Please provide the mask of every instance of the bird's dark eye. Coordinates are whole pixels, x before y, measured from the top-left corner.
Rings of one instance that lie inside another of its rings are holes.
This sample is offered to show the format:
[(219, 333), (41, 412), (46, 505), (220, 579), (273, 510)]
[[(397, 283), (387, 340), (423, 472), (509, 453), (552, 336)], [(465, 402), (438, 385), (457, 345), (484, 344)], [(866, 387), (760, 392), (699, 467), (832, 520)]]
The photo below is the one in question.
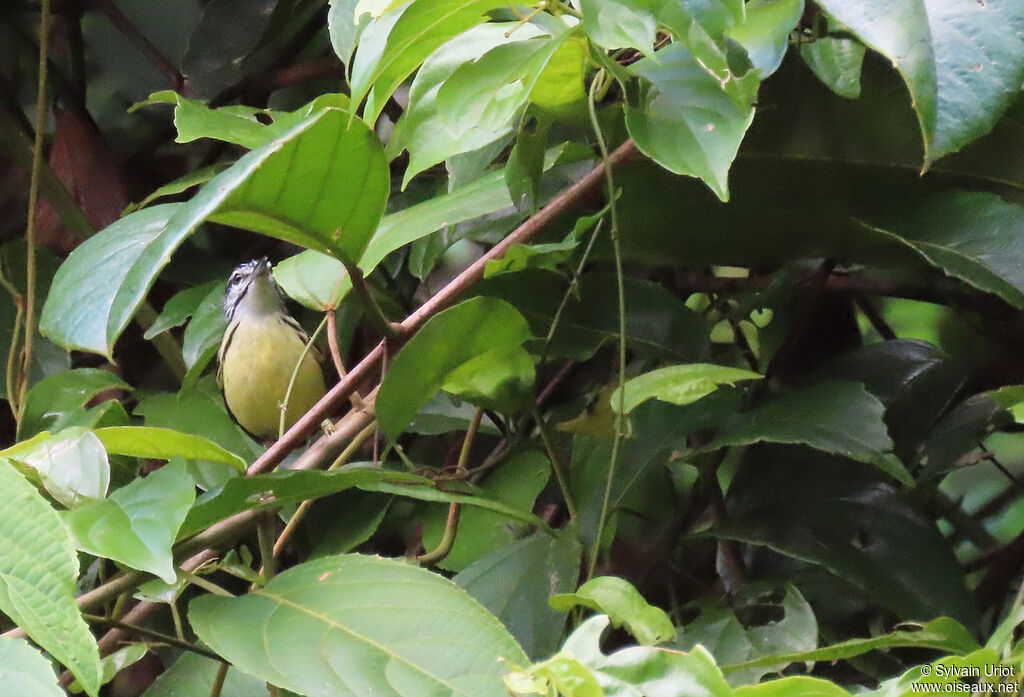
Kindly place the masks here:
[(234, 272), (229, 279), (229, 285), (233, 285), (239, 283), (242, 279), (242, 274), (238, 272)]

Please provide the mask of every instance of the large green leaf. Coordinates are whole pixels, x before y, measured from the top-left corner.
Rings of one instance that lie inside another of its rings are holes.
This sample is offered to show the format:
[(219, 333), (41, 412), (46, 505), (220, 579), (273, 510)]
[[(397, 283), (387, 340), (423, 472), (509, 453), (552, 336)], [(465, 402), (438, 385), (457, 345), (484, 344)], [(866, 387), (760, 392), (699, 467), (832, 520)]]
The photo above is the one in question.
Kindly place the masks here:
[(487, 11), (505, 5), (498, 0), (415, 0), (382, 15), (370, 23), (362, 33), (352, 64), (351, 91), (353, 103), (358, 105), (365, 97), (369, 97), (363, 113), (368, 122), (374, 123), (394, 90), (436, 49), (450, 39), (483, 21)]
[(100, 660), (96, 642), (80, 614), (75, 600), (78, 560), (68, 532), (57, 513), (7, 460), (0, 458), (0, 488), (4, 493), (4, 504), (0, 509), (0, 537), (5, 541), (0, 550), (0, 610), (24, 630), (33, 641), (70, 669), (89, 694), (96, 697), (99, 688)]
[(804, 444), (816, 449), (872, 464), (904, 481), (910, 478), (898, 464), (885, 456), (894, 447), (884, 423), (884, 405), (859, 383), (825, 381), (782, 396), (748, 411), (737, 413), (725, 423), (713, 441), (705, 447), (709, 449), (763, 442)]
[(171, 552), (171, 545), (195, 497), (195, 485), (181, 460), (177, 460), (115, 491), (106, 500), (87, 502), (64, 514), (64, 519), (80, 550), (102, 557), (116, 560), (133, 568), (153, 573), (168, 583), (174, 582), (176, 574)]
[(188, 514), (179, 532), (179, 537), (186, 537), (196, 533), (223, 519), (242, 511), (263, 508), (276, 508), (322, 497), (354, 487), (384, 481), (430, 485), (430, 481), (415, 475), (359, 465), (349, 465), (342, 469), (329, 472), (317, 471), (290, 470), (230, 479), (217, 495), (196, 505)]
[(1024, 29), (1024, 8), (1018, 3), (952, 3), (941, 0), (822, 0), (820, 6), (846, 26), (865, 43), (889, 59), (901, 74), (911, 95), (924, 139), (925, 164), (958, 150), (973, 139), (988, 133), (1018, 92), (1024, 77), (1024, 42), (1020, 38)]
[(663, 167), (675, 173), (694, 176), (704, 181), (722, 201), (729, 199), (728, 172), (754, 114), (753, 106), (742, 108), (723, 90), (721, 81), (706, 70), (703, 63), (682, 42), (675, 42), (658, 52), (656, 57), (645, 58), (631, 66), (631, 70), (646, 81), (639, 104), (626, 106), (626, 125), (638, 148)]
[(528, 324), (515, 308), (504, 301), (493, 298), (473, 298), (440, 313), (427, 322), (399, 352), (390, 366), (380, 388), (376, 403), (377, 417), (383, 431), (392, 439), (402, 432), (418, 410), (440, 390), (450, 375), (470, 361), (485, 354), (500, 352), (510, 354), (516, 351), (532, 336)]
[(641, 644), (652, 645), (666, 642), (675, 638), (676, 632), (667, 614), (658, 607), (650, 605), (630, 583), (624, 579), (612, 576), (603, 576), (589, 579), (574, 592), (554, 595), (548, 600), (553, 608), (565, 612), (580, 604), (607, 614), (616, 626), (623, 625)]
[(963, 570), (931, 518), (918, 510), (909, 495), (895, 488), (872, 468), (803, 448), (762, 445), (744, 459), (726, 494), (730, 521), (717, 527), (718, 534), (768, 547), (793, 558), (819, 564), (848, 583), (862, 589), (907, 620), (949, 615), (971, 628), (977, 623), (977, 610), (966, 583)]
[[(174, 250), (207, 218), (250, 229), (343, 258), (359, 259), (378, 223), (388, 196), (388, 170), (379, 141), (366, 124), (342, 111), (330, 109), (318, 112), (274, 140), (242, 157), (237, 163), (207, 183), (189, 203), (167, 204), (138, 211), (114, 223), (78, 247), (59, 269), (41, 317), (41, 330), (61, 345), (111, 355), (113, 345)], [(93, 282), (102, 276), (104, 283)]]
[(360, 36), (370, 21), (370, 12), (361, 12), (357, 18), (356, 13), (360, 0), (331, 0), (329, 4), (330, 8), (328, 12), (327, 23), (332, 46), (336, 54), (345, 65), (349, 65)]
[(30, 479), (37, 479), (52, 497), (66, 507), (71, 508), (88, 499), (101, 499), (105, 497), (110, 480), (110, 466), (103, 444), (92, 431), (79, 427), (71, 427), (53, 435), (45, 431), (30, 439), (16, 444), (0, 453), (0, 457), (6, 457), (25, 473), (31, 473)]
[(834, 683), (824, 679), (805, 676), (791, 676), (769, 681), (761, 684), (746, 685), (738, 687), (734, 693), (736, 697), (849, 697), (850, 693)]
[(206, 460), (228, 464), (240, 471), (244, 471), (246, 462), (241, 457), (202, 437), (170, 429), (142, 426), (100, 428), (95, 430), (95, 434), (103, 444), (108, 453), (126, 455), (143, 458), (169, 460), (176, 456), (192, 460)]
[(544, 657), (557, 650), (566, 615), (551, 608), (547, 601), (549, 594), (570, 592), (576, 584), (582, 547), (567, 536), (551, 537), (539, 532), (484, 555), (452, 579), (502, 622), (531, 657)]
[(19, 697), (63, 697), (65, 693), (59, 688), (51, 663), (24, 640), (18, 639), (0, 638), (0, 683), (9, 694)]
[[(452, 582), (430, 572), (402, 562), (360, 555), (341, 555), (305, 563), (281, 573), (262, 589), (238, 598), (203, 596), (190, 603), (189, 620), (200, 638), (239, 669), (272, 683), (310, 697), (353, 697), (371, 693), (407, 697), (419, 697), (424, 694), (475, 697), (503, 697), (506, 693), (501, 678), (507, 663), (526, 664), (527, 656), (498, 621)], [(316, 650), (305, 650), (311, 637), (316, 637)], [(284, 651), (289, 660), (278, 660)], [(254, 634), (263, 638), (252, 642)]]

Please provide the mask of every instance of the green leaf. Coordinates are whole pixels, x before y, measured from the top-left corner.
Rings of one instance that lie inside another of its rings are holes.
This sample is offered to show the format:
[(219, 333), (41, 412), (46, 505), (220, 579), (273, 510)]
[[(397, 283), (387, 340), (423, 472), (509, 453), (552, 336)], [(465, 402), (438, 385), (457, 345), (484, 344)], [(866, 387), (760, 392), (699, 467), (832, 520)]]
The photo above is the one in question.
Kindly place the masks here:
[(583, 14), (583, 26), (590, 39), (603, 49), (636, 48), (646, 55), (651, 55), (654, 50), (654, 43), (657, 31), (657, 21), (651, 10), (652, 3), (646, 0), (581, 0), (580, 7)]
[(522, 670), (514, 670), (503, 677), (509, 694), (518, 697), (531, 694), (550, 695), (560, 695), (564, 697), (605, 697), (605, 693), (595, 674), (589, 668), (568, 652), (562, 651), (547, 660), (532, 665)]
[(1024, 28), (1024, 7), (1014, 3), (976, 4), (915, 0), (894, 4), (886, 0), (823, 0), (819, 5), (866, 44), (890, 60), (903, 77), (911, 96), (924, 140), (926, 170), (931, 162), (962, 147), (967, 143), (989, 132), (997, 120), (1007, 109), (1024, 79), (1024, 45), (1016, 39)]
[(331, 472), (290, 470), (230, 479), (216, 496), (197, 505), (188, 513), (178, 535), (183, 538), (203, 530), (213, 524), (242, 511), (266, 508), (276, 509), (282, 506), (322, 497), (354, 487), (380, 482), (412, 483), (430, 486), (430, 481), (418, 476), (375, 468), (360, 464), (354, 464)]
[(249, 462), (262, 454), (263, 449), (248, 436), (228, 415), (220, 392), (212, 376), (203, 380), (194, 388), (184, 389), (177, 394), (160, 393), (144, 397), (133, 411), (144, 418), (145, 426), (170, 429), (203, 437), (219, 445), (226, 450), (239, 455)]
[(746, 131), (753, 119), (754, 108), (740, 109), (721, 87), (719, 80), (704, 69), (699, 60), (679, 41), (657, 52), (657, 61), (647, 57), (630, 67), (632, 71), (647, 81), (638, 106), (626, 105), (626, 123), (629, 133), (641, 151), (671, 172), (697, 177), (706, 183), (721, 200), (728, 201), (728, 171)]
[[(734, 385), (740, 381), (761, 379), (761, 375), (748, 370), (709, 364), (689, 364), (670, 366), (649, 372), (626, 381), (625, 386), (624, 412), (628, 413), (645, 401), (652, 398), (679, 405), (684, 405), (692, 403), (715, 391), (721, 384)], [(620, 396), (618, 387), (611, 396), (610, 402), (613, 410), (618, 411)]]
[[(59, 269), (40, 318), (40, 330), (58, 345), (102, 354), (112, 360), (113, 343), (123, 330), (167, 259), (162, 256), (174, 250), (184, 237), (169, 239), (163, 233), (175, 214), (182, 209), (182, 204), (162, 204), (138, 211), (118, 220), (77, 247)], [(104, 283), (94, 283), (95, 278), (104, 278)]]
[(837, 95), (849, 99), (856, 99), (860, 97), (861, 89), (861, 70), (866, 50), (864, 45), (857, 40), (824, 36), (812, 42), (801, 44), (800, 49), (801, 57), (816, 76)]
[(565, 616), (551, 608), (547, 601), (549, 594), (570, 592), (575, 585), (581, 557), (581, 546), (566, 535), (553, 538), (539, 532), (483, 555), (451, 579), (463, 588), (501, 621), (530, 656), (546, 656), (557, 650)]
[(177, 460), (113, 492), (106, 500), (88, 502), (64, 514), (64, 520), (75, 539), (78, 549), (98, 556), (115, 560), (133, 568), (153, 573), (168, 583), (173, 583), (177, 576), (170, 548), (195, 497), (195, 482), (186, 474), (184, 462)]
[[(507, 546), (523, 533), (521, 522), (479, 507), (471, 507), (460, 513), (458, 533), (450, 552), (437, 566), (450, 571), (461, 571), (488, 553)], [(506, 458), (495, 471), (480, 483), (478, 493), (522, 511), (532, 511), (536, 499), (548, 482), (551, 466), (547, 457), (538, 451), (526, 450)], [(433, 506), (423, 517), (422, 541), (426, 550), (436, 548), (443, 536), (448, 512), (447, 507)]]
[[(440, 576), (400, 561), (357, 555), (341, 555), (304, 563), (277, 575), (264, 589), (236, 598), (204, 596), (191, 601), (188, 618), (201, 639), (240, 670), (308, 697), (345, 697), (375, 693), (417, 697), (426, 694), (447, 694), (480, 697), (505, 697), (501, 676), (509, 663), (526, 664), (526, 655), (497, 620), (454, 584)], [(317, 637), (317, 651), (290, 651), (310, 637)], [(272, 659), (286, 650), (289, 661)], [(263, 638), (252, 642), (254, 632)]]
[[(31, 639), (71, 671), (92, 697), (96, 697), (99, 688), (100, 660), (96, 642), (80, 614), (75, 599), (78, 560), (68, 532), (58, 515), (31, 484), (27, 482), (7, 460), (0, 458), (0, 488), (4, 493), (4, 504), (0, 509), (0, 537), (6, 541), (0, 550), (0, 610), (28, 634)], [(28, 658), (29, 665), (40, 665)]]
[(187, 288), (177, 293), (166, 302), (158, 317), (145, 333), (144, 338), (148, 340), (170, 329), (183, 325), (196, 311), (205, 297), (217, 288), (223, 288), (223, 281), (211, 281), (204, 284)]
[(369, 13), (361, 13), (357, 19), (356, 12), (360, 0), (330, 0), (327, 22), (331, 43), (336, 55), (347, 67), (350, 63), (360, 36), (370, 21)]
[[(389, 191), (389, 175), (382, 148), (373, 131), (362, 121), (341, 110), (329, 109), (315, 114), (266, 145), (252, 152), (204, 187), (189, 204), (188, 213), (207, 214), (215, 221), (248, 229), (348, 260), (356, 260), (361, 256), (383, 213)], [(311, 189), (316, 191), (316, 196), (310, 200)], [(183, 218), (180, 214), (169, 227)]]
[(654, 645), (672, 640), (676, 635), (672, 622), (664, 611), (657, 607), (650, 605), (628, 581), (614, 576), (604, 576), (591, 579), (578, 588), (576, 592), (552, 595), (549, 601), (554, 609), (565, 612), (579, 604), (607, 614), (615, 626), (623, 626), (643, 644)]
[(24, 473), (26, 469), (36, 478), (54, 499), (69, 508), (73, 508), (84, 500), (105, 498), (110, 479), (110, 465), (102, 443), (93, 432), (80, 427), (70, 427), (54, 435), (45, 431), (28, 440), (20, 442), (0, 453), (0, 457), (7, 458)]
[[(183, 652), (177, 660), (164, 672), (160, 674), (142, 697), (206, 697), (211, 694), (215, 679), (221, 667), (221, 662), (188, 652)], [(266, 682), (243, 672), (233, 666), (228, 669), (221, 692), (224, 697), (263, 697), (267, 692)]]
[(891, 451), (893, 444), (886, 429), (883, 404), (859, 383), (835, 381), (819, 383), (785, 395), (745, 412), (740, 412), (726, 422), (713, 441), (705, 446), (706, 450), (764, 442), (804, 444), (821, 451), (840, 455), (862, 462), (873, 464), (902, 481), (912, 480), (899, 465), (886, 458), (885, 453)]
[(598, 669), (603, 677), (610, 678), (617, 689), (617, 694), (629, 695), (635, 691), (645, 695), (656, 695), (668, 697), (687, 697), (693, 693), (711, 697), (732, 697), (733, 693), (713, 659), (702, 647), (698, 646), (688, 653), (671, 651), (650, 647), (631, 647), (618, 651), (605, 659)]
[(554, 532), (549, 525), (536, 515), (513, 506), (503, 501), (476, 493), (468, 494), (447, 491), (421, 484), (409, 484), (386, 481), (360, 484), (358, 488), (367, 491), (386, 493), (424, 501), (448, 503), (458, 503), (468, 506), (478, 507), (499, 514), (503, 517), (519, 521), (539, 528), (554, 537)]
[(723, 665), (723, 671), (728, 674), (754, 667), (768, 667), (775, 663), (789, 663), (822, 661), (831, 662), (852, 658), (872, 651), (903, 647), (924, 648), (959, 654), (967, 654), (978, 649), (978, 644), (961, 624), (949, 618), (941, 617), (912, 629), (903, 629), (875, 637), (846, 640), (829, 646), (812, 650), (764, 656), (754, 660), (732, 665)]
[[(114, 343), (174, 250), (207, 218), (246, 228), (344, 258), (359, 259), (378, 223), (388, 196), (388, 172), (381, 147), (372, 131), (360, 120), (351, 121), (347, 113), (331, 109), (320, 111), (276, 139), (241, 158), (236, 164), (213, 179), (188, 203), (166, 204), (138, 211), (114, 223), (75, 249), (58, 271), (40, 321), (42, 331), (59, 344), (110, 356)], [(309, 201), (310, 186), (319, 192), (312, 206)], [(93, 282), (101, 276), (105, 283)]]
[(182, 347), (182, 352), (186, 366), (191, 370), (196, 369), (201, 372), (206, 364), (201, 359), (210, 354), (210, 349), (219, 345), (227, 324), (223, 309), (223, 303), (226, 286), (224, 282), (217, 282), (209, 289), (196, 308), (185, 331)]
[(504, 301), (491, 298), (473, 298), (440, 313), (428, 321), (403, 347), (395, 357), (381, 385), (376, 404), (377, 418), (385, 434), (394, 439), (405, 428), (419, 409), (440, 390), (451, 374), (472, 360), (484, 354), (502, 351), (511, 354), (531, 337), (529, 326), (516, 309)]
[(436, 105), (442, 126), (453, 138), (460, 138), (478, 128), (490, 133), (504, 134), (512, 129), (550, 61), (566, 39), (575, 34), (566, 26), (559, 34), (552, 36), (544, 35), (497, 46), (475, 61), (462, 64), (442, 85), (437, 92)]
[[(680, 635), (671, 647), (686, 651), (699, 644), (710, 651), (720, 665), (745, 664), (767, 655), (781, 655), (815, 650), (818, 645), (818, 624), (810, 606), (796, 587), (789, 584), (781, 587), (764, 581), (744, 586), (727, 601), (699, 601), (689, 606), (698, 610), (700, 614), (680, 630)], [(778, 660), (774, 663), (764, 663), (731, 672), (723, 666), (728, 682), (734, 686), (759, 683), (765, 674), (782, 672), (791, 661)]]
[(511, 197), (517, 206), (521, 205), (524, 209), (535, 211), (539, 205), (540, 197), (540, 185), (544, 167), (544, 156), (550, 122), (546, 119), (539, 119), (535, 117), (527, 117), (523, 121), (505, 166), (505, 179)]
[(48, 376), (32, 387), (27, 396), (24, 415), (18, 432), (19, 438), (26, 438), (45, 430), (55, 432), (61, 430), (81, 411), (82, 407), (99, 394), (108, 390), (127, 390), (131, 387), (114, 373), (100, 369), (81, 368)]
[(850, 693), (833, 683), (823, 679), (805, 676), (791, 676), (780, 679), (768, 681), (764, 683), (738, 687), (734, 693), (736, 697), (849, 697)]
[(370, 124), (375, 121), (396, 88), (436, 49), (449, 40), (483, 21), (487, 12), (505, 4), (497, 0), (417, 0), (384, 14), (370, 23), (363, 32), (352, 64), (351, 79), (352, 102), (358, 105), (365, 97), (369, 98), (362, 114)]
[[(101, 658), (101, 676), (100, 681), (101, 685), (105, 685), (114, 679), (117, 674), (143, 658), (149, 650), (149, 646), (144, 643), (131, 643)], [(82, 688), (76, 679), (67, 689), (73, 694), (82, 692)]]
[(795, 29), (804, 11), (804, 0), (753, 0), (745, 5), (746, 17), (744, 22), (736, 25), (727, 30), (726, 35), (740, 44), (746, 50), (750, 60), (762, 79), (766, 78), (776, 71), (780, 65), (787, 50), (790, 32)]
[(497, 46), (513, 42), (519, 42), (541, 35), (542, 31), (535, 24), (527, 23), (519, 27), (513, 22), (497, 22), (475, 26), (440, 47), (424, 61), (410, 88), (409, 106), (398, 123), (387, 145), (386, 151), (391, 159), (408, 148), (410, 159), (403, 180), (403, 190), (416, 174), (459, 153), (471, 152), (496, 140), (512, 129), (504, 126), (496, 130), (484, 129), (481, 124), (458, 137), (447, 130), (438, 110), (437, 97), (440, 89), (462, 65), (479, 58)]
[(509, 413), (528, 406), (532, 402), (535, 377), (534, 361), (528, 352), (520, 346), (512, 350), (500, 349), (482, 354), (466, 362), (448, 374), (441, 387), (445, 392), (484, 408)]
[(169, 429), (143, 426), (96, 428), (95, 433), (109, 453), (150, 459), (169, 460), (176, 456), (191, 460), (206, 460), (230, 465), (239, 471), (244, 471), (246, 463), (241, 457), (223, 448), (219, 445), (203, 437)]
[(42, 654), (23, 640), (0, 637), (0, 682), (9, 693), (18, 697), (64, 697), (64, 693), (60, 688), (51, 664)]
[(135, 105), (133, 109), (151, 104), (174, 104), (174, 124), (178, 133), (175, 143), (186, 143), (205, 138), (210, 138), (235, 144), (248, 149), (254, 149), (265, 143), (272, 134), (267, 129), (265, 125), (255, 118), (260, 109), (243, 106), (227, 106), (215, 109), (209, 108), (200, 100), (186, 98), (172, 91), (162, 91), (153, 94), (144, 102)]
[(157, 188), (138, 203), (129, 204), (122, 213), (122, 217), (146, 207), (157, 199), (182, 193), (191, 188), (205, 183), (229, 167), (233, 163), (225, 161), (221, 161), (205, 167), (198, 168), (169, 183)]

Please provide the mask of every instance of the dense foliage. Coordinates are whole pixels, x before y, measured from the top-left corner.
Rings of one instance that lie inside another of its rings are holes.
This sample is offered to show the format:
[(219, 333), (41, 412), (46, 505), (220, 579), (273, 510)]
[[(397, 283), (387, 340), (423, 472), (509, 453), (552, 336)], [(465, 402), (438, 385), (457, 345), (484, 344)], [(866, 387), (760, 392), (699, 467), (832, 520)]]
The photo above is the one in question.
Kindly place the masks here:
[[(8, 413), (0, 459), (0, 681), (4, 695), (178, 695), (671, 695), (904, 695), (923, 690), (1018, 689), (1024, 654), (1016, 629), (1024, 619), (1024, 362), (1024, 3), (997, 0), (545, 0), (534, 6), (491, 0), (212, 0), (208, 2), (14, 1), (0, 8), (0, 332)], [(264, 255), (339, 380), (317, 406), (275, 440), (259, 443), (231, 420), (214, 378), (226, 277), (237, 263)]]

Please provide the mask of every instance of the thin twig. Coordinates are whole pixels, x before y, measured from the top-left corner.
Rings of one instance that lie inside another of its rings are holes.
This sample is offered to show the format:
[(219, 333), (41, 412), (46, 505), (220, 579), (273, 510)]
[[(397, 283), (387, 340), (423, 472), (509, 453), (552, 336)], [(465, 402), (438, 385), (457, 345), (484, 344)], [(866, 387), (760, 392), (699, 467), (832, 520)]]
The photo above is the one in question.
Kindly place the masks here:
[(362, 270), (356, 264), (343, 262), (354, 290), (368, 316), (372, 326), (386, 339), (397, 339), (404, 333), (401, 325), (391, 322), (385, 315), (373, 296)]
[(93, 4), (103, 13), (116, 28), (138, 47), (141, 52), (153, 63), (156, 68), (166, 75), (171, 82), (173, 89), (178, 92), (183, 92), (185, 81), (183, 75), (117, 6), (113, 0), (92, 0)]
[(310, 352), (315, 340), (328, 322), (328, 316), (332, 313), (327, 313), (314, 332), (308, 339), (293, 368), (290, 377), (281, 405), (279, 420), (278, 439), (282, 436), (285, 430), (285, 426), (288, 409), (290, 402), (293, 388), (299, 372), (303, 363)]
[(260, 574), (262, 578), (259, 585), (264, 586), (272, 580), (276, 573), (274, 535), (274, 525), (277, 513), (273, 511), (262, 511), (258, 519), (257, 528), (258, 544), (261, 560)]
[(40, 12), (38, 79), (36, 101), (35, 127), (25, 239), (26, 247), (26, 289), (24, 315), (24, 343), (19, 367), (17, 397), (18, 410), (16, 420), (20, 424), (25, 412), (25, 399), (29, 385), (36, 327), (36, 222), (43, 154), (43, 135), (47, 103), (46, 92), (48, 63), (47, 59), (51, 19), (51, 0), (42, 0)]
[(614, 433), (601, 509), (587, 570), (587, 579), (592, 578), (596, 570), (604, 529), (607, 522), (619, 452), (623, 434), (623, 416), (625, 412), (625, 391), (623, 387), (625, 380), (626, 339), (625, 297), (621, 245), (619, 234), (614, 178), (607, 148), (596, 112), (595, 93), (600, 87), (601, 78), (605, 75), (603, 70), (598, 72), (591, 84), (588, 106), (591, 121), (602, 159), (607, 195), (610, 208), (611, 230), (617, 282), (619, 331), (618, 352), (618, 407), (615, 411)]
[(562, 492), (570, 518), (574, 521), (578, 520), (578, 510), (571, 492), (565, 467), (555, 448), (546, 422), (539, 408), (534, 408), (534, 416), (542, 441), (547, 451), (553, 473)]
[[(330, 308), (327, 312), (327, 332), (329, 351), (339, 379), (345, 378), (346, 373), (338, 342), (336, 308)], [(354, 409), (362, 409), (364, 405), (358, 391), (353, 391), (350, 397), (350, 401)]]
[(170, 635), (145, 627), (131, 624), (118, 620), (93, 614), (83, 613), (83, 618), (89, 622), (107, 625), (172, 646), (219, 661), (223, 660), (219, 655), (208, 649)]

